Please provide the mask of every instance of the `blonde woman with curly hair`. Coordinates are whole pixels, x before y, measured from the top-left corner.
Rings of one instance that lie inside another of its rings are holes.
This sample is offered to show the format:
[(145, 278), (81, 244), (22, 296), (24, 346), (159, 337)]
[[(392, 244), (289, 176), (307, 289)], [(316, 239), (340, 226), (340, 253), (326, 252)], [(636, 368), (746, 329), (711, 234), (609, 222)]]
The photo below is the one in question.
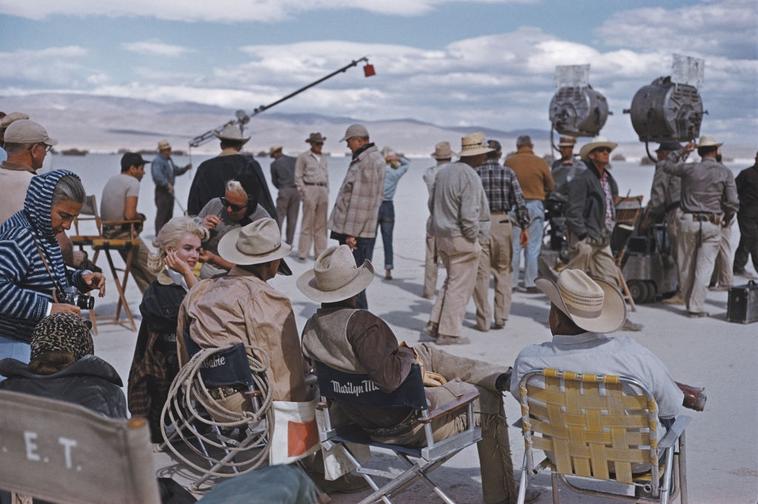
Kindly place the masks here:
[(193, 269), (200, 259), (202, 241), (207, 239), (208, 232), (200, 220), (185, 216), (173, 218), (163, 226), (156, 239), (159, 253), (150, 257), (149, 266), (158, 276), (146, 290), (139, 308), (142, 315), (142, 319), (128, 382), (128, 404), (131, 415), (148, 417), (152, 442), (161, 442), (160, 415), (170, 385), (178, 371), (178, 364), (176, 352), (176, 327), (179, 308), (186, 294), (198, 281)]

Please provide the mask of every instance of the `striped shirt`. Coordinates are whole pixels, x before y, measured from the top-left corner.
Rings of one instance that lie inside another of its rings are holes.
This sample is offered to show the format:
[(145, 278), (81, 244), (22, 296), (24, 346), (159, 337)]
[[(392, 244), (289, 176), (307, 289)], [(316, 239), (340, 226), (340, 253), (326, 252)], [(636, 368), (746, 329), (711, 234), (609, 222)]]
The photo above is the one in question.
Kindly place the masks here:
[(502, 166), (495, 160), (488, 160), (475, 169), (481, 180), (489, 205), (490, 212), (508, 212), (515, 207), (516, 221), (517, 225), (522, 228), (528, 227), (530, 221), (523, 194), (516, 175), (510, 168)]

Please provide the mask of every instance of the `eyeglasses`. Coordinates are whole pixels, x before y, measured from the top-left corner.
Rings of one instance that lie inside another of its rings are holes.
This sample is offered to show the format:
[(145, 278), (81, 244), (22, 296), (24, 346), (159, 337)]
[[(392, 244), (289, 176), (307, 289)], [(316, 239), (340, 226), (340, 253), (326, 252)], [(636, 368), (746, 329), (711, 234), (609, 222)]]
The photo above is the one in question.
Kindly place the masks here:
[(223, 197), (221, 197), (221, 201), (225, 208), (227, 207), (232, 209), (232, 210), (236, 212), (241, 211), (247, 208), (247, 205), (236, 205), (231, 203), (227, 198)]
[(53, 146), (40, 142), (39, 142), (32, 145), (28, 148), (29, 153), (30, 152), (38, 145), (42, 145), (43, 146), (46, 153), (48, 153), (52, 150)]

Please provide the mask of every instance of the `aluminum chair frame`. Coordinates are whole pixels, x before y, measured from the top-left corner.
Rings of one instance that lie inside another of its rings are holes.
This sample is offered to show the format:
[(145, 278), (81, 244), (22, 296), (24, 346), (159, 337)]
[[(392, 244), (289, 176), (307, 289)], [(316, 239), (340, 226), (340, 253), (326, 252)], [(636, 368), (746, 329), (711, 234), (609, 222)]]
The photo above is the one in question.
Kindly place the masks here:
[[(519, 385), (521, 412), (520, 422), (525, 443), (525, 450), (520, 481), (518, 504), (523, 504), (529, 479), (545, 468), (550, 468), (554, 504), (559, 504), (559, 490), (561, 486), (579, 494), (637, 502), (657, 502), (665, 504), (679, 496), (681, 504), (688, 504), (686, 474), (686, 449), (685, 430), (691, 417), (678, 415), (662, 439), (657, 441), (658, 410), (655, 398), (638, 380), (626, 376), (591, 374), (547, 368), (530, 371), (523, 376)], [(649, 495), (631, 496), (580, 487), (570, 482), (569, 477), (587, 481), (611, 481), (636, 488)], [(648, 463), (651, 469), (647, 474), (634, 477), (630, 460), (636, 458), (635, 463)], [(546, 457), (539, 465), (534, 463), (534, 451), (552, 449), (555, 462)], [(564, 420), (564, 425), (556, 425), (552, 422), (557, 419)], [(597, 389), (597, 397), (591, 397), (588, 391)], [(533, 383), (542, 381), (543, 387), (533, 387)], [(660, 464), (663, 459), (663, 475), (660, 474)], [(582, 395), (586, 397), (585, 404), (580, 404)], [(614, 471), (608, 469), (612, 463)], [(649, 482), (644, 481), (649, 474)]]
[[(338, 399), (333, 391), (327, 389), (328, 381), (324, 381), (323, 372), (319, 374), (319, 367), (331, 369), (321, 363), (316, 363), (316, 373), (319, 380), (321, 399), (317, 408), (322, 420), (319, 424), (319, 434), (322, 447), (328, 450), (335, 444), (342, 445), (349, 460), (356, 467), (356, 471), (374, 491), (358, 504), (368, 504), (376, 502), (392, 504), (390, 497), (399, 492), (418, 479), (426, 483), (442, 501), (448, 504), (456, 504), (439, 486), (428, 477), (429, 473), (440, 466), (463, 449), (481, 440), (481, 429), (475, 425), (474, 410), (474, 402), (479, 396), (478, 392), (472, 392), (432, 410), (428, 406), (423, 392), (424, 388), (420, 367), (414, 364), (408, 377), (402, 386), (414, 389), (417, 397), (424, 398), (416, 404), (416, 420), (424, 426), (425, 444), (421, 447), (412, 447), (372, 441), (367, 434), (356, 426), (333, 426), (329, 410), (330, 403), (351, 400), (349, 393)], [(355, 443), (389, 450), (408, 465), (408, 469), (397, 475), (364, 467), (346, 443)], [(452, 413), (466, 416), (466, 429), (438, 442), (433, 441), (432, 421)], [(380, 487), (373, 477), (381, 477), (391, 480)], [(378, 385), (374, 394), (381, 394), (392, 403), (393, 393), (387, 394), (378, 391)], [(372, 381), (365, 375), (353, 374), (358, 379)], [(401, 406), (409, 406), (406, 402)]]

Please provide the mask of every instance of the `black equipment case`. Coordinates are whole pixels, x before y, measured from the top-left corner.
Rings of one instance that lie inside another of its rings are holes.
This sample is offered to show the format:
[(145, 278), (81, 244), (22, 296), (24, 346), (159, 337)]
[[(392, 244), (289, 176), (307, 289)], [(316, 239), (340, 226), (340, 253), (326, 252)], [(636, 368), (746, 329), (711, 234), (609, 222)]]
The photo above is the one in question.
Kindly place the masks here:
[(728, 294), (727, 320), (731, 322), (750, 323), (758, 321), (758, 284), (751, 280), (747, 284), (730, 288)]

